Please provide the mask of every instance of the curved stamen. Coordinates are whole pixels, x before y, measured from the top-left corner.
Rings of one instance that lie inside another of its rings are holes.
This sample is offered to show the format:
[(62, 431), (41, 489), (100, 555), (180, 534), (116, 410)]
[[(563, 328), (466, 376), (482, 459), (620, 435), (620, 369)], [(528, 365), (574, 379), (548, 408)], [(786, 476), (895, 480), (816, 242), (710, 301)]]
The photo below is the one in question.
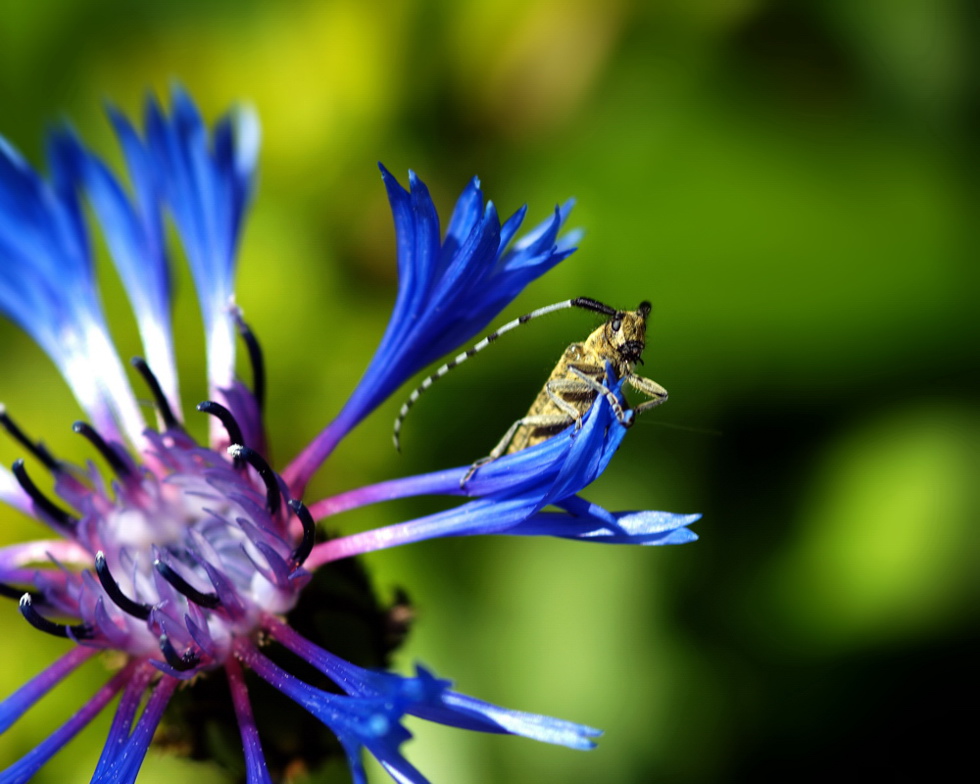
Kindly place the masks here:
[(315, 521), (306, 506), (298, 500), (289, 500), (288, 505), (303, 525), (303, 539), (291, 556), (292, 562), (299, 566), (309, 557), (315, 542)]
[(200, 657), (191, 649), (186, 650), (183, 655), (179, 655), (166, 634), (163, 634), (159, 639), (160, 648), (168, 664), (177, 671), (187, 671), (197, 666), (200, 662)]
[(0, 596), (13, 599), (20, 599), (24, 594), (24, 590), (9, 585), (5, 583), (0, 583)]
[(24, 447), (33, 455), (49, 470), (56, 473), (60, 471), (61, 467), (59, 463), (42, 443), (32, 441), (20, 427), (9, 417), (4, 406), (0, 403), (0, 427), (3, 427), (12, 438)]
[(227, 451), (232, 457), (243, 459), (251, 465), (257, 472), (265, 485), (267, 498), (266, 508), (270, 514), (275, 515), (279, 512), (281, 501), (281, 492), (276, 474), (264, 459), (254, 450), (248, 447), (240, 445), (231, 445)]
[(83, 436), (90, 442), (109, 464), (119, 477), (126, 477), (132, 475), (132, 468), (122, 458), (102, 437), (91, 425), (82, 421), (76, 421), (72, 427), (73, 431)]
[(27, 474), (23, 459), (17, 459), (12, 466), (12, 472), (24, 491), (29, 495), (38, 508), (62, 526), (71, 529), (77, 525), (78, 519), (56, 505), (40, 491)]
[(177, 591), (196, 604), (209, 609), (215, 609), (221, 605), (219, 597), (213, 593), (205, 593), (195, 588), (170, 567), (157, 558), (153, 565), (165, 580), (173, 586)]
[(221, 421), (228, 434), (231, 444), (244, 446), (244, 438), (241, 429), (233, 415), (226, 407), (214, 401), (206, 400), (196, 406), (197, 410), (214, 416)]
[(250, 328), (242, 319), (238, 317), (237, 322), (238, 331), (246, 346), (253, 373), (252, 391), (260, 412), (264, 409), (265, 389), (265, 370), (263, 354), (259, 343), (255, 335)]
[(55, 636), (78, 640), (91, 639), (93, 635), (92, 627), (86, 624), (69, 625), (56, 623), (42, 616), (34, 609), (31, 593), (24, 593), (21, 597), (19, 603), (20, 612), (28, 622), (38, 630)]
[[(5, 583), (0, 583), (0, 597), (18, 600), (20, 600), (25, 593), (25, 589)], [(36, 592), (31, 595), (31, 600), (33, 605), (44, 606), (48, 604), (46, 597), (42, 594)]]
[(109, 571), (105, 556), (101, 550), (96, 553), (95, 566), (97, 576), (103, 588), (112, 601), (125, 612), (141, 620), (148, 620), (152, 607), (135, 601), (125, 595)]
[(158, 380), (142, 357), (133, 357), (130, 364), (140, 373), (153, 396), (155, 405), (166, 427), (171, 428), (179, 427), (179, 423), (174, 414), (163, 392)]

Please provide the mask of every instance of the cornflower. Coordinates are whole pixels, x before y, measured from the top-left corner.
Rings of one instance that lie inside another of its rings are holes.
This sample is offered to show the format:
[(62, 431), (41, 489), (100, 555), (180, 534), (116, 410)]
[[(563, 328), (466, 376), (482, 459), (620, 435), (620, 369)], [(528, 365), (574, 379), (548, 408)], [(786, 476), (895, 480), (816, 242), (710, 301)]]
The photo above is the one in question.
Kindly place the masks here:
[[(580, 424), (528, 449), (486, 464), (461, 486), (467, 466), (386, 481), (306, 504), (303, 489), (345, 435), (417, 371), (476, 335), (529, 283), (573, 252), (573, 234), (560, 235), (569, 206), (516, 240), (524, 208), (502, 223), (475, 179), (462, 191), (444, 237), (428, 190), (413, 173), (407, 191), (382, 167), (397, 232), (399, 284), (394, 310), (380, 346), (345, 407), (280, 473), (268, 464), (262, 414), (266, 378), (258, 342), (234, 301), (235, 260), (244, 218), (254, 190), (259, 140), (257, 121), (247, 109), (230, 113), (209, 130), (188, 95), (175, 86), (169, 113), (150, 97), (141, 132), (113, 107), (108, 110), (128, 171), (128, 188), (66, 127), (52, 132), (48, 147), (50, 177), (43, 178), (0, 138), (0, 308), (42, 347), (66, 379), (87, 419), (74, 424), (112, 474), (63, 462), (0, 407), (0, 423), (28, 458), (0, 471), (0, 500), (50, 529), (50, 537), (0, 548), (0, 594), (13, 599), (24, 619), (41, 632), (65, 638), (65, 654), (0, 703), (0, 734), (82, 663), (103, 651), (112, 676), (61, 726), (0, 775), (0, 784), (26, 781), (118, 695), (118, 702), (93, 782), (134, 782), (161, 722), (181, 734), (181, 699), (216, 684), (237, 724), (248, 784), (277, 780), (296, 770), (276, 747), (274, 762), (263, 748), (246, 678), (266, 682), (336, 736), (356, 783), (366, 782), (362, 758), (365, 749), (399, 782), (426, 781), (401, 753), (406, 714), (469, 730), (517, 735), (578, 749), (590, 749), (599, 731), (580, 724), (504, 708), (464, 695), (420, 665), (411, 676), (364, 667), (340, 657), (297, 629), (297, 612), (320, 572), (371, 551), (443, 536), (501, 534), (649, 545), (684, 543), (696, 537), (686, 527), (699, 516), (652, 512), (609, 512), (577, 495), (606, 468), (630, 421), (601, 395)], [(209, 398), (196, 408), (212, 417), (207, 445), (199, 444), (186, 430), (171, 329), (170, 259), (164, 237), (167, 216), (176, 228), (196, 286), (206, 337)], [(147, 423), (107, 329), (94, 272), (85, 204), (100, 230), (132, 306), (145, 355), (131, 362), (154, 401), (155, 423)], [(345, 510), (385, 500), (423, 494), (465, 497), (459, 506), (380, 529), (331, 538), (318, 535), (317, 523)], [(237, 340), (244, 342), (253, 368), (250, 388), (235, 376)], [(42, 469), (53, 479), (53, 499), (31, 477)], [(620, 379), (609, 378), (612, 396), (625, 409)], [(183, 742), (193, 742), (196, 728), (183, 725)], [(293, 657), (272, 656), (275, 646)]]

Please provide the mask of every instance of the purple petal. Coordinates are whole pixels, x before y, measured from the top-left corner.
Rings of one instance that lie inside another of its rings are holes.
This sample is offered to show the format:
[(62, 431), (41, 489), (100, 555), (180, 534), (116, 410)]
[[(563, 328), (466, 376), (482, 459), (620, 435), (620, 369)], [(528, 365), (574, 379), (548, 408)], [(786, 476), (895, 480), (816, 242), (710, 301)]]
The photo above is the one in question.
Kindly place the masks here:
[(136, 779), (148, 748), (165, 709), (179, 681), (165, 676), (159, 680), (151, 695), (130, 736), (98, 776), (93, 776), (92, 784), (132, 784)]
[(133, 677), (127, 684), (116, 711), (104, 748), (92, 777), (93, 781), (98, 780), (109, 772), (110, 768), (115, 765), (129, 738), (134, 718), (143, 696), (155, 672), (151, 667), (141, 667), (134, 673)]
[(457, 507), (414, 520), (327, 541), (315, 546), (305, 566), (311, 570), (329, 561), (371, 551), (438, 537), (501, 533), (525, 521), (544, 507), (576, 494), (598, 476), (609, 462), (627, 429), (617, 421), (605, 399), (601, 398), (587, 413), (579, 430), (572, 427), (534, 447), (504, 457), (481, 467), (467, 485), (488, 495)]
[(92, 648), (77, 646), (37, 675), (0, 703), (0, 734), (6, 731), (29, 708), (65, 677), (94, 655), (97, 651)]
[(95, 717), (122, 688), (131, 677), (135, 665), (131, 664), (119, 672), (107, 683), (64, 724), (22, 758), (0, 773), (0, 780), (5, 784), (22, 784), (30, 779), (45, 763)]
[(225, 669), (242, 738), (246, 764), (246, 784), (271, 784), (271, 779), (265, 761), (256, 725), (248, 697), (247, 689), (240, 666), (234, 658), (229, 658), (225, 665)]

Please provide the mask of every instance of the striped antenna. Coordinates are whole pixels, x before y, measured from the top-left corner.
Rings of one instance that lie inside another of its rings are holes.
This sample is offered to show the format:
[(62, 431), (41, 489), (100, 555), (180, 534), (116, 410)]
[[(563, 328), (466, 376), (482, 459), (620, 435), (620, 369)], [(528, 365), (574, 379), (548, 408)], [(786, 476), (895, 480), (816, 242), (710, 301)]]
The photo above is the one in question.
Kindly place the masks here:
[(420, 396), (439, 379), (463, 362), (487, 347), (502, 335), (532, 320), (556, 311), (572, 308), (578, 308), (595, 312), (608, 316), (614, 316), (617, 310), (591, 298), (579, 297), (536, 309), (504, 325), (446, 363), (425, 379), (410, 395), (402, 406), (394, 423), (393, 440), (396, 450), (400, 451), (400, 432), (405, 418)]

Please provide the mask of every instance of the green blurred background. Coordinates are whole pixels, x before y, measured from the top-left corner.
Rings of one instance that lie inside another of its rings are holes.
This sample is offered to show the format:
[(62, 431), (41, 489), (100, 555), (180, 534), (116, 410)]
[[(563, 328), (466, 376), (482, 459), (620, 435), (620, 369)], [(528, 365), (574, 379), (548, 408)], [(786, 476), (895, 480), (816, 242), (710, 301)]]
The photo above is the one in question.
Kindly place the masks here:
[[(670, 390), (670, 403), (643, 417), (589, 497), (609, 507), (701, 511), (700, 542), (679, 548), (636, 549), (499, 538), (434, 541), (365, 558), (383, 596), (404, 585), (417, 607), (419, 620), (398, 664), (422, 660), (467, 692), (505, 705), (589, 723), (607, 730), (597, 750), (585, 753), (416, 723), (407, 755), (435, 782), (688, 782), (825, 779), (841, 770), (891, 774), (967, 754), (955, 737), (977, 723), (977, 702), (968, 696), (977, 657), (977, 316), (969, 315), (978, 285), (971, 211), (977, 169), (967, 151), (977, 120), (976, 19), (967, 4), (938, 0), (782, 3), (747, 0), (516, 2), (91, 2), (0, 3), (0, 132), (38, 163), (44, 126), (68, 115), (93, 146), (119, 162), (100, 104), (107, 97), (134, 114), (148, 88), (162, 95), (172, 77), (186, 85), (211, 120), (239, 98), (257, 108), (264, 130), (260, 186), (241, 252), (239, 301), (267, 351), (271, 445), (280, 468), (340, 408), (377, 344), (395, 294), (393, 230), (375, 161), (381, 160), (404, 181), (410, 166), (428, 183), (444, 217), (473, 173), (504, 215), (528, 202), (533, 223), (570, 195), (579, 199), (571, 222), (588, 230), (577, 254), (525, 293), (505, 316), (580, 294), (630, 308), (646, 297), (655, 303), (644, 371)], [(564, 347), (593, 328), (591, 316), (566, 312), (528, 326), (444, 381), (420, 402), (406, 426), (402, 456), (390, 447), (394, 399), (350, 436), (318, 478), (309, 498), (403, 474), (471, 463), (521, 414)], [(87, 456), (69, 426), (79, 413), (49, 362), (17, 330), (3, 324), (1, 398), (22, 423), (67, 457)], [(105, 676), (95, 662), (0, 738), (0, 768), (38, 744)], [(29, 630), (11, 602), (3, 611), (6, 642), (0, 694), (7, 693), (58, 655), (65, 643)], [(204, 396), (202, 339), (188, 276), (178, 279), (183, 386), (188, 407)], [(36, 777), (43, 782), (88, 781), (106, 730), (106, 716)], [(435, 507), (415, 500), (335, 517), (334, 527), (349, 532), (403, 520)], [(224, 780), (217, 771), (154, 757), (139, 781)], [(123, 357), (140, 351), (112, 275), (104, 288)], [(38, 533), (36, 526), (8, 512), (0, 541), (21, 541)], [(19, 453), (5, 440), (0, 455), (8, 465)]]

